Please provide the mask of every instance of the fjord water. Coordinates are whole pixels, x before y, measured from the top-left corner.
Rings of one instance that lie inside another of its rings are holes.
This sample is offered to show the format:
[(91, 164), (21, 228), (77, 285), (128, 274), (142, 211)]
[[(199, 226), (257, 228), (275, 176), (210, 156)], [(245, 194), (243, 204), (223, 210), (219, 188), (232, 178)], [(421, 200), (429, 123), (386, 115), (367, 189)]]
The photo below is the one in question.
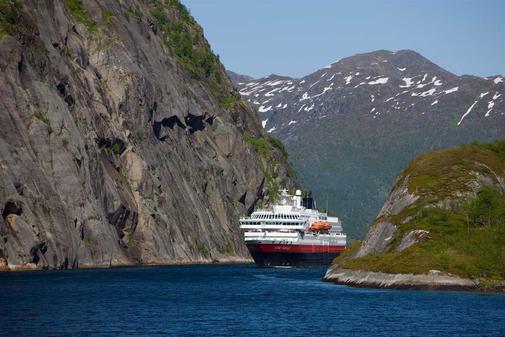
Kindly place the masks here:
[(207, 335), (218, 336), (327, 336), (505, 336), (505, 295), (455, 292), (401, 291), (352, 288), (321, 282), (325, 269), (259, 269), (251, 265), (191, 265), (124, 268), (101, 270), (47, 271), (0, 274), (0, 334), (8, 336), (170, 335), (179, 336)]

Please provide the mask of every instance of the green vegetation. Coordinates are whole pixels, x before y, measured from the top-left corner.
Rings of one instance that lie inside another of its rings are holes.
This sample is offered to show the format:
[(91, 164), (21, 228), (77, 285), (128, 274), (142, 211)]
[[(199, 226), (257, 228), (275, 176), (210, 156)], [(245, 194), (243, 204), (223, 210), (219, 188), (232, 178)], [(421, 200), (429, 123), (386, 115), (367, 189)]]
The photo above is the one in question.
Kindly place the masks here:
[(118, 171), (118, 172), (122, 179), (123, 183), (123, 185), (127, 187), (128, 191), (131, 193), (133, 193), (134, 189), (130, 180), (126, 175), (120, 168)]
[(229, 243), (226, 243), (225, 245), (218, 247), (218, 252), (223, 255), (233, 255), (234, 251), (232, 247)]
[(127, 19), (128, 20), (132, 17), (138, 20), (142, 19), (143, 15), (143, 14), (138, 5), (137, 4), (134, 6), (129, 6), (125, 12), (125, 16)]
[(205, 256), (207, 256), (209, 253), (208, 247), (202, 242), (198, 241), (195, 244), (196, 251), (201, 254)]
[(114, 15), (113, 14), (110, 10), (105, 9), (103, 10), (102, 11), (102, 24), (104, 25), (108, 25), (111, 19)]
[(361, 246), (362, 241), (361, 240), (357, 240), (353, 242), (353, 243), (346, 247), (345, 251), (342, 253), (332, 261), (332, 264), (335, 264), (342, 265), (347, 261), (356, 253), (357, 253)]
[(119, 155), (121, 154), (121, 147), (118, 143), (114, 143), (110, 148), (110, 149), (114, 154)]
[[(206, 78), (213, 77), (219, 83), (221, 82), (220, 73), (218, 68), (219, 60), (212, 52), (208, 44), (203, 37), (203, 33), (184, 5), (174, 0), (153, 0), (151, 3), (151, 13), (155, 20), (157, 27), (162, 31), (164, 42), (170, 50), (172, 54), (178, 61), (197, 75), (201, 75)], [(168, 16), (172, 14), (172, 17)]]
[(32, 114), (32, 119), (38, 120), (45, 124), (46, 126), (47, 131), (48, 135), (51, 135), (54, 131), (47, 116), (41, 112), (37, 111)]
[(467, 192), (471, 191), (469, 183), (475, 179), (475, 172), (493, 177), (496, 181), (495, 173), (500, 173), (504, 170), (503, 165), (505, 161), (499, 155), (503, 156), (505, 146), (505, 142), (498, 142), (493, 144), (481, 144), (477, 143), (449, 149), (432, 152), (422, 156), (412, 161), (402, 173), (402, 178), (409, 175), (409, 190), (422, 197), (427, 201), (440, 200), (453, 196), (455, 192)]
[(92, 19), (89, 12), (84, 8), (82, 0), (64, 0), (64, 3), (68, 10), (70, 14), (78, 23), (83, 24), (88, 32), (96, 32), (100, 26), (107, 26), (114, 15), (113, 12), (107, 9), (102, 9), (101, 13), (102, 17), (102, 22), (98, 24), (97, 22)]
[[(486, 225), (471, 222), (466, 214), (435, 208), (425, 208), (419, 217), (407, 224), (401, 226), (395, 236), (394, 241), (389, 252), (379, 255), (370, 255), (346, 262), (345, 268), (379, 271), (390, 273), (407, 273), (422, 274), (434, 269), (470, 278), (498, 278), (505, 279), (505, 222), (501, 221)], [(393, 251), (407, 232), (414, 229), (429, 230), (429, 238), (422, 242), (418, 243), (399, 253)], [(493, 211), (503, 214), (505, 207), (505, 196), (500, 195), (500, 204)], [(479, 196), (475, 202), (480, 203), (484, 197)], [(493, 193), (499, 193), (495, 189)]]
[[(409, 164), (402, 174), (399, 185), (404, 177), (409, 177), (408, 189), (421, 197), (413, 204), (403, 210), (400, 214), (381, 219), (390, 221), (397, 226), (397, 230), (387, 252), (383, 254), (369, 255), (356, 259), (345, 258), (358, 248), (354, 247), (334, 261), (346, 268), (395, 273), (405, 273), (424, 274), (433, 269), (469, 278), (484, 279), (483, 287), (490, 287), (505, 280), (505, 195), (497, 176), (505, 177), (505, 141), (491, 144), (481, 144), (475, 143), (457, 148), (432, 152), (418, 158)], [(400, 252), (395, 251), (405, 235), (413, 230), (424, 230), (429, 232), (427, 237), (419, 242)], [(472, 192), (471, 186), (476, 186), (478, 176), (485, 177), (477, 193)]]
[(16, 0), (0, 0), (0, 39), (7, 35), (13, 35), (16, 23), (21, 15), (22, 4)]
[(50, 122), (46, 115), (41, 112), (37, 111), (32, 114), (32, 119), (34, 119), (39, 120), (45, 124), (49, 125), (50, 123)]
[(90, 16), (87, 10), (83, 6), (82, 0), (63, 0), (70, 13), (73, 18), (79, 23), (83, 24), (88, 32), (97, 31), (97, 24)]
[(254, 146), (255, 150), (259, 155), (260, 156), (264, 158), (268, 157), (271, 155), (272, 151), (271, 147), (268, 141), (264, 138), (260, 137), (246, 136), (245, 139), (246, 142)]
[(246, 142), (254, 146), (255, 150), (259, 155), (263, 157), (267, 157), (271, 155), (273, 147), (281, 152), (286, 159), (288, 154), (283, 144), (280, 140), (276, 138), (271, 136), (267, 136), (266, 138), (260, 137), (246, 136), (245, 139)]
[[(252, 145), (262, 161), (265, 169), (263, 171), (269, 191), (269, 200), (272, 201), (278, 200), (280, 196), (280, 188), (287, 186), (288, 181), (284, 177), (283, 181), (279, 181), (279, 176), (277, 171), (278, 167), (278, 163), (273, 153), (278, 150), (287, 159), (287, 153), (281, 141), (271, 136), (263, 137), (254, 137), (247, 134), (244, 138), (245, 142)], [(289, 163), (286, 163), (288, 176), (294, 177), (293, 170)]]
[(63, 138), (62, 140), (62, 144), (65, 149), (67, 149), (69, 144), (69, 140), (67, 138)]
[(133, 247), (134, 243), (133, 235), (132, 234), (128, 234), (127, 239), (127, 247), (129, 248)]
[(240, 98), (237, 93), (233, 93), (235, 94), (224, 95), (220, 95), (218, 98), (218, 104), (223, 108), (228, 109), (226, 110), (231, 110), (240, 99)]
[(223, 80), (223, 70), (220, 64), (219, 57), (214, 54), (205, 38), (202, 30), (190, 14), (186, 7), (176, 0), (152, 0), (150, 4), (151, 8), (151, 14), (157, 27), (161, 32), (164, 43), (168, 48), (171, 54), (182, 66), (190, 71), (196, 78), (205, 80), (210, 88), (219, 105), (224, 108), (231, 110), (240, 100), (240, 96), (233, 89), (227, 90)]
[(278, 139), (272, 136), (269, 136), (268, 139), (269, 143), (280, 151), (284, 156), (286, 159), (288, 156), (288, 154), (285, 148), (283, 143)]

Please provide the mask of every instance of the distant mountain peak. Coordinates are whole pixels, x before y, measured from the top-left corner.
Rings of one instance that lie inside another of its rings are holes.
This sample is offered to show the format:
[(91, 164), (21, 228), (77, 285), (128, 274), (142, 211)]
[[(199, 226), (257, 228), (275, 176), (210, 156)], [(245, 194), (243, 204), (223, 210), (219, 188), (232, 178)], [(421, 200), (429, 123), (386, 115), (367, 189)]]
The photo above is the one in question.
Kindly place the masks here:
[[(344, 226), (363, 226), (373, 217), (387, 192), (388, 186), (402, 167), (417, 154), (435, 148), (452, 146), (475, 140), (486, 141), (502, 138), (505, 133), (505, 80), (498, 75), (485, 78), (474, 76), (458, 76), (445, 70), (415, 51), (409, 50), (390, 51), (378, 50), (344, 58), (300, 78), (285, 77), (275, 74), (240, 85), (236, 84), (243, 98), (256, 108), (266, 132), (278, 137), (286, 144), (291, 160), (305, 182), (319, 195), (336, 194), (340, 201), (331, 205), (334, 209), (338, 206), (344, 220)], [(345, 230), (352, 234), (361, 232), (348, 227)]]
[(250, 82), (254, 80), (254, 78), (250, 76), (236, 73), (230, 70), (226, 70), (226, 72), (231, 81), (236, 84), (241, 83), (246, 83)]

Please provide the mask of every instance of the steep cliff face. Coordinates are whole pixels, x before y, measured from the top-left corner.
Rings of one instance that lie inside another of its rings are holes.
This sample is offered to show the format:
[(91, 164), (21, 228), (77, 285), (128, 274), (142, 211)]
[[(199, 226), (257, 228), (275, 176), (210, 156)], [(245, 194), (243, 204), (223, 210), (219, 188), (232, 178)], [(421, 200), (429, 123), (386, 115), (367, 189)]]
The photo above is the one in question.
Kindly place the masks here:
[(118, 265), (137, 263), (164, 263), (222, 259), (247, 256), (238, 228), (238, 218), (280, 186), (291, 184), (285, 157), (264, 134), (254, 112), (242, 102), (229, 81), (219, 60), (211, 51), (200, 28), (186, 10), (176, 1), (16, 1), (0, 1), (0, 105), (0, 199), (3, 214), (0, 223), (0, 269), (34, 268), (69, 268)]
[[(408, 165), (397, 180), (384, 206), (362, 242), (355, 243), (343, 256), (336, 259), (335, 264), (327, 275), (327, 279), (338, 279), (344, 283), (399, 287), (417, 286), (455, 288), (493, 288), (505, 289), (505, 197), (505, 141), (491, 144), (475, 144), (429, 153), (418, 158)], [(425, 275), (421, 277), (407, 276), (408, 274)], [(359, 270), (361, 274), (349, 271)]]

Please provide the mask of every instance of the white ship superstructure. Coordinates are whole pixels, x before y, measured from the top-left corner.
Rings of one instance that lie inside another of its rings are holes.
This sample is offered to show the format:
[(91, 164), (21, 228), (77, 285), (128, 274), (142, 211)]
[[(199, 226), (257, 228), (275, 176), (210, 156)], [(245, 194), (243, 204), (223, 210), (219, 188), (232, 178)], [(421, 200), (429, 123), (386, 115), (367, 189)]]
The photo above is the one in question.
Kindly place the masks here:
[(286, 190), (282, 190), (279, 203), (268, 209), (259, 209), (252, 213), (250, 217), (244, 217), (240, 219), (241, 227), (244, 231), (245, 242), (253, 258), (258, 266), (294, 266), (323, 265), (328, 264), (345, 249), (347, 236), (342, 231), (342, 227), (339, 218), (330, 216), (315, 209), (314, 200), (308, 195), (302, 197), (302, 192), (298, 189), (294, 195), (289, 195)]

